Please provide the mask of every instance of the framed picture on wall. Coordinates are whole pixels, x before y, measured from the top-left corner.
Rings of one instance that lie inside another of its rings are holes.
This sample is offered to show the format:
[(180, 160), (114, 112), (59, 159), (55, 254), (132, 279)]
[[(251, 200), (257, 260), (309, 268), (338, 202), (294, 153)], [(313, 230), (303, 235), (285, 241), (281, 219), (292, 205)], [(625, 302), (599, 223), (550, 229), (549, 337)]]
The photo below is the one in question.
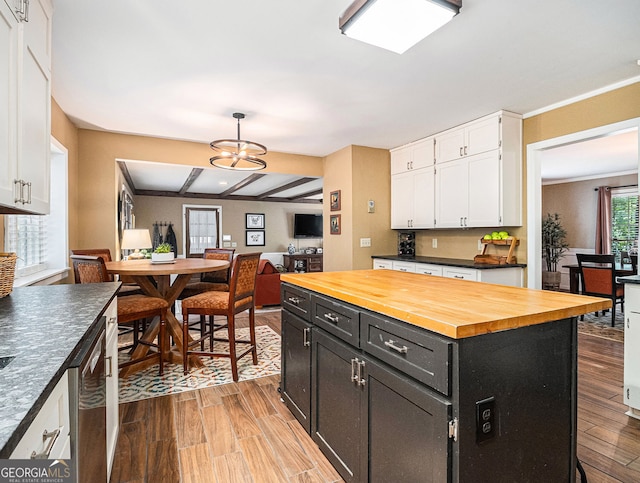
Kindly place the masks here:
[(265, 246), (265, 230), (246, 230), (246, 246)]
[(330, 211), (339, 211), (341, 208), (341, 192), (342, 191), (339, 190), (330, 192)]
[(330, 234), (341, 234), (341, 216), (342, 215), (339, 214), (335, 215), (330, 215)]
[(265, 229), (265, 215), (256, 213), (246, 213), (246, 229)]

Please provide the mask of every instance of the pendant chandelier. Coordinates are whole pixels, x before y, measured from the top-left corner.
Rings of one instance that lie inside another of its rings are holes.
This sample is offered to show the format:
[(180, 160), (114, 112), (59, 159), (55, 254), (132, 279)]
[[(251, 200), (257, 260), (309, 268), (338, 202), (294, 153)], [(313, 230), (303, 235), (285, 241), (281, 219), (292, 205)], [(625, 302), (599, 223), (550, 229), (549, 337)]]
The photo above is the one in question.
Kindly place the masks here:
[(265, 161), (258, 157), (267, 154), (267, 149), (264, 145), (250, 141), (242, 140), (240, 136), (240, 120), (245, 118), (245, 114), (241, 113), (233, 113), (233, 117), (237, 120), (237, 139), (224, 139), (212, 141), (209, 146), (218, 154), (210, 159), (210, 163), (214, 166), (225, 169), (249, 171), (265, 169), (267, 165)]

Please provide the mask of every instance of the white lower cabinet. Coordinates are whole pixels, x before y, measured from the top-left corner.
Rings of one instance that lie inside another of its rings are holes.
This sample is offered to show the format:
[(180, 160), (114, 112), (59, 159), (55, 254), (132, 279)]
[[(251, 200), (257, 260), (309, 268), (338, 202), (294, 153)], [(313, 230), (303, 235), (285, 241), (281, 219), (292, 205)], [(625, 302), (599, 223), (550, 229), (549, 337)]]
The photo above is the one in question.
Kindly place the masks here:
[(393, 270), (401, 271), (405, 272), (414, 273), (416, 270), (416, 264), (412, 262), (398, 261), (393, 261)]
[(391, 260), (379, 259), (374, 259), (373, 262), (373, 269), (393, 269), (393, 263)]
[(373, 269), (390, 269), (407, 272), (425, 274), (435, 276), (465, 280), (484, 282), (519, 287), (523, 287), (523, 271), (522, 267), (513, 267), (486, 269), (478, 269), (435, 264), (418, 262), (412, 262), (401, 260), (393, 260), (373, 258)]
[(625, 414), (640, 419), (640, 355), (637, 349), (640, 345), (640, 285), (628, 283), (625, 286), (624, 353), (624, 403), (629, 406), (629, 411)]
[(71, 458), (70, 447), (70, 424), (69, 401), (69, 387), (68, 374), (65, 372), (58, 383), (52, 391), (11, 455), (11, 459), (67, 459)]
[(462, 280), (466, 280), (477, 281), (478, 277), (478, 270), (472, 269), (468, 269), (456, 267), (443, 267), (443, 276), (446, 278), (452, 278)]
[(106, 427), (107, 469), (108, 481), (110, 478), (114, 458), (119, 429), (118, 380), (118, 338), (117, 315), (117, 299), (114, 299), (105, 312), (106, 320), (106, 355), (105, 360), (106, 382)]
[(443, 267), (438, 265), (429, 264), (421, 263), (415, 263), (415, 269), (416, 273), (431, 275), (436, 276), (443, 276)]

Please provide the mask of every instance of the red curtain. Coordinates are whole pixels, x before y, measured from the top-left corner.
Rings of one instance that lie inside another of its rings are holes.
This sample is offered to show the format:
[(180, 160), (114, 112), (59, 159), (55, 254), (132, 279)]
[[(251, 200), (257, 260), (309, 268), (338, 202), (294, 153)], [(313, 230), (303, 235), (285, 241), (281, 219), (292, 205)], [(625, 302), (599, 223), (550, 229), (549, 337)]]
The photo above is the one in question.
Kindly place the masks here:
[(607, 186), (602, 186), (598, 188), (598, 197), (597, 212), (596, 229), (595, 252), (597, 254), (611, 254), (611, 224), (612, 220), (611, 189)]

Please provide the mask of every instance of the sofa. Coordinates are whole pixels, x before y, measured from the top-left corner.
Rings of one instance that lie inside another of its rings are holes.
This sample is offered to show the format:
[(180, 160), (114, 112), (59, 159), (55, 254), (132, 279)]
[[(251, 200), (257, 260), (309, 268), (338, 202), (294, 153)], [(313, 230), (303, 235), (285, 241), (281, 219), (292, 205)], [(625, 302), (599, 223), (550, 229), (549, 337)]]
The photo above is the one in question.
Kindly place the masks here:
[(280, 305), (280, 273), (271, 261), (265, 259), (261, 259), (259, 264), (256, 278), (255, 295), (254, 293), (256, 307), (261, 307), (267, 305)]

